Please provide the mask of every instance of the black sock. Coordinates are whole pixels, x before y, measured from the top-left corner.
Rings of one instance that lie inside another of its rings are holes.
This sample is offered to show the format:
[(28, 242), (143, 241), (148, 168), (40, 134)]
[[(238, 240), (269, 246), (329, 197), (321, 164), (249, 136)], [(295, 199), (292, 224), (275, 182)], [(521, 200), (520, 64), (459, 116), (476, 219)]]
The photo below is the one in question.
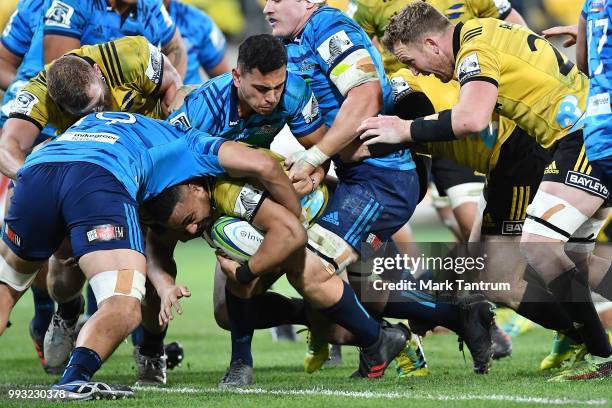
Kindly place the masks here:
[(141, 354), (150, 357), (161, 357), (164, 353), (164, 341), (166, 334), (167, 330), (167, 326), (161, 333), (153, 333), (149, 331), (143, 326), (141, 324), (142, 330), (142, 336), (139, 349)]
[(334, 305), (321, 311), (326, 317), (348, 330), (356, 336), (357, 340), (357, 344), (361, 347), (367, 347), (372, 345), (378, 340), (380, 332), (380, 325), (365, 309), (357, 298), (355, 293), (348, 283), (343, 282), (343, 293), (338, 302)]
[(226, 305), (229, 319), (231, 338), (231, 363), (241, 359), (245, 365), (253, 366), (253, 360), (251, 350), (251, 344), (254, 331), (251, 320), (252, 306), (252, 299), (245, 299), (237, 297), (226, 288), (225, 293)]
[(382, 315), (386, 317), (413, 320), (430, 323), (431, 326), (442, 326), (447, 328), (456, 332), (459, 328), (460, 317), (459, 312), (459, 306), (455, 304), (444, 302), (438, 302), (435, 296), (419, 291), (390, 291), (389, 298)]
[(545, 328), (561, 332), (574, 340), (575, 342), (582, 343), (582, 339), (578, 332), (574, 329), (571, 319), (563, 310), (558, 303), (553, 295), (537, 284), (532, 282), (528, 282), (521, 302), (516, 310), (517, 313)]
[(612, 264), (604, 276), (602, 280), (594, 290), (594, 291), (602, 296), (608, 300), (612, 301)]
[(253, 329), (265, 329), (288, 324), (307, 325), (304, 301), (298, 298), (290, 298), (274, 292), (267, 292), (252, 298), (252, 302), (254, 310), (251, 321)]
[(97, 306), (97, 302), (93, 290), (89, 284), (87, 286), (87, 307), (86, 311), (87, 315), (91, 316), (92, 315), (98, 310)]
[(560, 275), (548, 284), (549, 289), (558, 301), (560, 305), (572, 320), (576, 329), (581, 336), (583, 341), (586, 345), (589, 352), (593, 355), (604, 357), (609, 357), (612, 353), (612, 348), (609, 341), (608, 336), (599, 318), (592, 301), (590, 288), (586, 276), (575, 267)]
[(34, 302), (34, 317), (32, 323), (34, 331), (39, 334), (44, 336), (51, 321), (55, 308), (55, 304), (48, 294), (45, 290), (41, 290), (34, 286), (31, 286)]
[(67, 302), (63, 303), (58, 303), (58, 307), (57, 311), (61, 318), (69, 322), (74, 322), (77, 320), (83, 309), (83, 299), (81, 295), (80, 295), (75, 298)]

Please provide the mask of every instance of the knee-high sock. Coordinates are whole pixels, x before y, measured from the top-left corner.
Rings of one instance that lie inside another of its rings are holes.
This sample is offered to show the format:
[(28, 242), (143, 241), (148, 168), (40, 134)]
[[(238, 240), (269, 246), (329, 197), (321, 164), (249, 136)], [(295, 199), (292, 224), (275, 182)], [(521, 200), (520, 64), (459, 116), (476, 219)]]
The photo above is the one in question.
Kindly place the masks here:
[(591, 291), (586, 276), (575, 267), (560, 275), (548, 284), (549, 289), (558, 301), (560, 305), (567, 314), (572, 320), (576, 329), (580, 334), (590, 353), (597, 356), (604, 357), (609, 357), (612, 353), (612, 348), (609, 342), (608, 336), (604, 329), (593, 304), (591, 296)]
[(594, 291), (612, 302), (612, 264), (604, 276), (602, 280), (594, 290)]
[(229, 319), (232, 351), (231, 358), (231, 363), (241, 359), (244, 364), (251, 366), (253, 365), (253, 360), (251, 350), (251, 344), (254, 331), (251, 318), (253, 310), (252, 307), (252, 299), (245, 299), (237, 297), (226, 288), (225, 293), (226, 305)]

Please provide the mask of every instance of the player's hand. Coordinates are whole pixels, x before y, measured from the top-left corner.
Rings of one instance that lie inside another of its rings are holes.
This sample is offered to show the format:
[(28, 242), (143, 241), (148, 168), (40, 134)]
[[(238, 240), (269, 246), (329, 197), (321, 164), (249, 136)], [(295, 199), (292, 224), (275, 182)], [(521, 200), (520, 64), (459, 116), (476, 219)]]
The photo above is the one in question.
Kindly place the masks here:
[(396, 116), (381, 116), (369, 118), (364, 120), (357, 130), (358, 133), (364, 132), (360, 136), (360, 140), (365, 140), (364, 144), (369, 145), (377, 143), (394, 144), (399, 144), (411, 141), (410, 129), (411, 121), (407, 120), (403, 120)]
[(566, 35), (570, 37), (564, 41), (563, 46), (567, 48), (576, 44), (578, 29), (577, 25), (572, 25), (568, 26), (556, 26), (543, 31), (544, 38), (548, 39), (554, 37)]
[(167, 287), (166, 287), (160, 295), (161, 302), (160, 307), (159, 320), (160, 326), (163, 326), (174, 318), (172, 311), (173, 306), (180, 316), (183, 312), (179, 299), (183, 297), (190, 297), (191, 294), (187, 287), (183, 285), (172, 285)]
[(297, 193), (300, 198), (305, 196), (315, 191), (325, 176), (325, 170), (320, 166), (315, 169), (315, 170), (307, 179), (303, 179), (293, 182), (293, 186)]
[(311, 183), (309, 178), (316, 170), (314, 166), (302, 159), (300, 159), (294, 163), (290, 165), (289, 177), (294, 184), (298, 182), (307, 183)]
[(218, 252), (217, 252), (216, 256), (222, 271), (226, 276), (227, 278), (236, 283), (241, 284), (241, 283), (237, 281), (236, 276), (236, 270), (240, 265), (239, 263), (231, 259), (227, 258)]

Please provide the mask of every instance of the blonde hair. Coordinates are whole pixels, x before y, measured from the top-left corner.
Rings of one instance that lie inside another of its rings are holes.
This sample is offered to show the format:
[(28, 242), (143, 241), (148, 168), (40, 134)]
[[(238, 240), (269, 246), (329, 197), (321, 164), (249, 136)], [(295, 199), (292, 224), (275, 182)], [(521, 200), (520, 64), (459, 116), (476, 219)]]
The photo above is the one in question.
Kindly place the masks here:
[(401, 41), (404, 44), (415, 43), (419, 43), (423, 36), (428, 33), (442, 33), (452, 24), (449, 19), (432, 6), (427, 3), (421, 1), (417, 1), (406, 6), (397, 13), (393, 15), (389, 21), (382, 40), (383, 45), (392, 52), (394, 45)]

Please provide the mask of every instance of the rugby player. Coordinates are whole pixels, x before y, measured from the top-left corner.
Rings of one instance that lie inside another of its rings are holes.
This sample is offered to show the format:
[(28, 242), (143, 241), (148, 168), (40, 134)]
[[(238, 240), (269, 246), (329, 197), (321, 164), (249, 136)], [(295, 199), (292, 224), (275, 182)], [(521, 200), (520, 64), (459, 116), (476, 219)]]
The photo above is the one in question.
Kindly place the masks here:
[[(273, 29), (273, 34), (284, 39), (289, 57), (288, 71), (298, 73), (309, 82), (318, 101), (325, 124), (330, 128), (322, 140), (302, 154), (294, 161), (290, 174), (294, 181), (306, 179), (318, 166), (334, 156), (339, 183), (329, 204), (317, 224), (321, 227), (322, 239), (340, 243), (349, 249), (355, 259), (367, 259), (409, 220), (419, 197), (418, 180), (411, 154), (408, 150), (357, 163), (345, 163), (335, 155), (352, 151), (358, 123), (364, 119), (382, 112), (389, 112), (393, 104), (393, 91), (385, 74), (380, 55), (364, 31), (353, 21), (338, 10), (324, 6), (320, 0), (297, 1), (296, 0), (266, 1), (264, 12)], [(456, 305), (438, 303), (428, 297), (426, 302), (388, 302), (382, 316), (406, 318), (415, 317), (454, 329), (464, 337), (473, 356), (475, 373), (485, 373), (488, 369), (491, 345), (489, 331), (493, 316), (483, 309), (489, 307), (482, 303), (461, 308)], [(327, 358), (327, 345), (312, 341), (305, 364), (315, 371)], [(467, 330), (461, 317), (469, 315), (473, 331)], [(340, 246), (337, 253), (343, 253)]]
[[(574, 65), (548, 42), (527, 29), (492, 19), (475, 19), (456, 26), (428, 4), (416, 3), (406, 7), (389, 22), (383, 43), (416, 73), (432, 73), (447, 83), (455, 76), (461, 85), (460, 101), (453, 108), (429, 117), (406, 122), (396, 117), (370, 118), (359, 127), (364, 132), (362, 138), (374, 137), (366, 143), (397, 143), (406, 142), (449, 141), (480, 131), (486, 127), (494, 110), (514, 121), (537, 140), (542, 147), (554, 149), (549, 169), (557, 171), (546, 172), (531, 205), (527, 207), (521, 240), (521, 253), (542, 278), (564, 312), (570, 317), (590, 353), (586, 358), (591, 364), (591, 377), (606, 375), (612, 349), (592, 303), (587, 275), (603, 276), (608, 273), (609, 262), (588, 262), (594, 239), (605, 220), (607, 209), (600, 210), (608, 196), (608, 190), (591, 172), (584, 150), (579, 120), (585, 108), (588, 80)], [(516, 88), (512, 79), (521, 76), (523, 86)], [(539, 60), (537, 67), (528, 61)], [(565, 244), (572, 238), (566, 253)]]
[[(145, 291), (146, 267), (143, 236), (138, 219), (138, 205), (154, 197), (168, 187), (196, 177), (227, 175), (238, 177), (253, 177), (261, 183), (276, 201), (297, 218), (302, 212), (293, 187), (276, 161), (257, 151), (192, 129), (186, 130), (139, 115), (122, 112), (101, 112), (86, 116), (62, 135), (29, 157), (19, 172), (12, 206), (5, 221), (0, 248), (2, 256), (0, 275), (0, 334), (5, 329), (11, 309), (30, 284), (40, 266), (59, 246), (66, 235), (70, 236), (73, 252), (95, 293), (99, 309), (84, 325), (63, 375), (55, 389), (65, 391), (66, 399), (85, 399), (131, 395), (131, 390), (90, 382), (92, 376), (120, 342), (141, 322), (140, 303)], [(210, 206), (203, 205), (185, 217), (170, 220), (169, 226), (174, 230), (200, 233), (210, 220)], [(296, 228), (291, 236), (284, 236), (288, 250), (294, 250), (305, 244), (306, 236), (304, 228)], [(39, 200), (41, 191), (48, 200)]]
[[(143, 37), (126, 37), (100, 46), (85, 46), (59, 59), (27, 83), (19, 93), (3, 131), (0, 141), (0, 153), (3, 159), (0, 169), (5, 175), (14, 178), (17, 170), (22, 164), (26, 154), (33, 146), (41, 131), (49, 125), (62, 131), (78, 120), (82, 115), (94, 111), (108, 110), (137, 112), (156, 117), (163, 117), (162, 106), (173, 100), (175, 91), (181, 84), (179, 76), (165, 57)], [(80, 272), (69, 263), (65, 268), (52, 268), (50, 280), (51, 295), (60, 303), (47, 336), (45, 364), (52, 367), (62, 366), (73, 347), (74, 330), (82, 305), (81, 295), (69, 289), (70, 297), (66, 297), (64, 287), (77, 286), (83, 282)], [(62, 251), (61, 260), (71, 257), (69, 248)], [(123, 56), (117, 60), (114, 50)], [(53, 261), (52, 266), (63, 262)], [(120, 71), (114, 70), (114, 66), (120, 67)]]

